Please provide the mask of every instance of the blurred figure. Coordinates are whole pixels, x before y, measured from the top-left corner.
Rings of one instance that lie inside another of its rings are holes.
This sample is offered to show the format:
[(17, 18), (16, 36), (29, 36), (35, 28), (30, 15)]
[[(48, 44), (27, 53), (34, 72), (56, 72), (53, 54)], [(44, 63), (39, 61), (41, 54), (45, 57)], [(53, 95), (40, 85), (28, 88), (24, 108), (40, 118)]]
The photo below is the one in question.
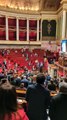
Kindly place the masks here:
[(48, 82), (52, 79), (51, 78), (50, 74), (46, 73), (46, 79)]
[(11, 85), (10, 85), (9, 81), (8, 83), (5, 83), (0, 86), (0, 120), (28, 120), (28, 117), (27, 117), (25, 112), (24, 112), (23, 108), (19, 109), (21, 108), (18, 108), (17, 100), (16, 91), (15, 87)]
[(36, 79), (37, 75), (33, 75), (32, 80), (32, 84), (36, 85), (34, 84), (36, 84)]
[(49, 81), (50, 83), (51, 78), (50, 74), (46, 73), (45, 75), (46, 79), (45, 82), (47, 88), (48, 86)]
[(47, 110), (49, 106), (50, 100), (50, 94), (48, 90), (46, 89), (45, 88), (44, 84), (45, 78), (44, 74), (41, 73), (37, 75), (36, 80), (37, 83), (29, 86), (27, 90), (26, 97), (26, 99), (28, 103), (28, 109), (27, 113), (29, 118), (29, 120), (47, 120)]
[[(26, 76), (22, 76), (21, 81), (21, 83), (24, 83), (24, 87), (27, 88), (29, 83), (28, 78), (27, 80)], [(22, 80), (22, 78), (23, 78), (23, 79)]]
[(1, 84), (9, 82), (8, 81), (8, 80), (4, 78), (2, 79), (1, 80)]
[(50, 120), (67, 120), (67, 79), (63, 80), (65, 81), (59, 83), (59, 93), (55, 96), (52, 98), (49, 112), (50, 116)]
[(56, 91), (56, 85), (53, 80), (49, 80), (51, 81), (48, 83), (48, 89), (51, 91)]
[(14, 78), (14, 83), (16, 86), (20, 86), (21, 82), (21, 79), (17, 74), (15, 80)]
[(59, 87), (59, 81), (56, 76), (54, 76), (54, 80), (53, 80), (57, 87)]
[(20, 85), (20, 89), (27, 90), (24, 86), (24, 83), (21, 83)]

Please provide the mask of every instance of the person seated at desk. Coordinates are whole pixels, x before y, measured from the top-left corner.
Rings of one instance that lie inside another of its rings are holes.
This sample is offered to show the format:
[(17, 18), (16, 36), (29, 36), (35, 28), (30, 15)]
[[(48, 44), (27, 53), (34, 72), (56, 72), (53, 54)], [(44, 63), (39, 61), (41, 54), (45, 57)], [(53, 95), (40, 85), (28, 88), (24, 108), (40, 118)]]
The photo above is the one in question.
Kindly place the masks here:
[(17, 101), (16, 91), (15, 87), (8, 82), (5, 83), (0, 86), (0, 120), (29, 120), (26, 114), (27, 113), (25, 113), (23, 108), (19, 108)]

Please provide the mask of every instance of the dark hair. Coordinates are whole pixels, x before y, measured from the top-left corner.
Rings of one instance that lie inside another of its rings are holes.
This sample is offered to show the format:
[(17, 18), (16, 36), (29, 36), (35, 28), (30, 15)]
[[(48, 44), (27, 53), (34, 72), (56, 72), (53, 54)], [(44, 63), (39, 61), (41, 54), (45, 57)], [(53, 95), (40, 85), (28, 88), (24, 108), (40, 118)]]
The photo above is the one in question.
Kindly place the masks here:
[[(9, 83), (5, 83), (1, 85), (0, 88), (0, 120), (4, 120), (5, 115), (9, 114), (7, 115), (10, 116), (12, 112), (16, 112), (17, 110), (17, 103), (16, 90), (14, 86), (13, 86)], [(8, 120), (10, 119), (9, 117)]]
[(42, 84), (44, 84), (45, 79), (45, 75), (41, 73), (39, 73), (36, 78), (37, 83)]
[(6, 78), (2, 78), (4, 79), (1, 79), (1, 84), (5, 83), (6, 81), (7, 83), (7, 79)]
[(64, 80), (67, 84), (67, 78), (64, 78)]

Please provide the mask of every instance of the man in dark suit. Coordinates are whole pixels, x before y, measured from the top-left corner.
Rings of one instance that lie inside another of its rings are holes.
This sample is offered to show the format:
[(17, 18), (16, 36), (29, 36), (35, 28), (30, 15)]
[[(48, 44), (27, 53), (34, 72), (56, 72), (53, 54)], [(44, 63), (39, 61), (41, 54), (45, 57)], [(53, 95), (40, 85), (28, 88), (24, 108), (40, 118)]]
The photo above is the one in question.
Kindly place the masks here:
[(23, 76), (23, 79), (21, 79), (21, 83), (24, 83), (24, 87), (27, 88), (29, 83), (29, 80), (25, 77), (27, 76)]
[(67, 120), (67, 79), (66, 77), (65, 81), (61, 82), (59, 85), (59, 93), (55, 96), (52, 98), (50, 107), (49, 114), (51, 119), (49, 120)]
[(26, 97), (26, 99), (28, 103), (28, 109), (27, 114), (29, 118), (29, 120), (47, 120), (47, 110), (49, 106), (50, 100), (50, 95), (48, 90), (46, 88), (45, 90), (44, 84), (45, 78), (44, 74), (41, 73), (37, 75), (36, 80), (37, 83), (34, 85), (30, 85), (27, 90)]

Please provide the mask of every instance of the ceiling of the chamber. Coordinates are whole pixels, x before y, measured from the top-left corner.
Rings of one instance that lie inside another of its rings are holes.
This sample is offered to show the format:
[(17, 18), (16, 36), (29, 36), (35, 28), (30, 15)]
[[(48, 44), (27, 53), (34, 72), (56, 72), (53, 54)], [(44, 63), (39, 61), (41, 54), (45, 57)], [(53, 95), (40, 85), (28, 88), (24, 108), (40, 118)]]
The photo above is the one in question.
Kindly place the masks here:
[(60, 1), (62, 0), (0, 0), (0, 6), (4, 6), (4, 7), (17, 9), (24, 10), (30, 10), (34, 11), (35, 10), (36, 11), (41, 10), (39, 11), (46, 10), (57, 10), (59, 8), (60, 4)]

